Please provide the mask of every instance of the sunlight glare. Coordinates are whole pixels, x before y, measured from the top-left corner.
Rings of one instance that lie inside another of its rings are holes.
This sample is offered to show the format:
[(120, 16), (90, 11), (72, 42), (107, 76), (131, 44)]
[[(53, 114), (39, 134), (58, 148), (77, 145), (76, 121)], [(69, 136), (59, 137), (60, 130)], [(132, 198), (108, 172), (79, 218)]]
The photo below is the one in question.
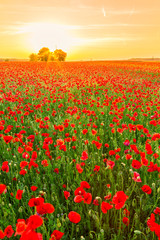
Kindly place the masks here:
[(73, 42), (71, 35), (69, 35), (67, 26), (50, 23), (31, 23), (24, 27), (27, 29), (24, 29), (30, 33), (29, 40), (32, 47), (35, 52), (39, 51), (39, 49), (43, 47), (47, 47), (52, 51), (54, 51), (56, 49), (61, 49), (65, 51), (68, 51), (70, 48)]

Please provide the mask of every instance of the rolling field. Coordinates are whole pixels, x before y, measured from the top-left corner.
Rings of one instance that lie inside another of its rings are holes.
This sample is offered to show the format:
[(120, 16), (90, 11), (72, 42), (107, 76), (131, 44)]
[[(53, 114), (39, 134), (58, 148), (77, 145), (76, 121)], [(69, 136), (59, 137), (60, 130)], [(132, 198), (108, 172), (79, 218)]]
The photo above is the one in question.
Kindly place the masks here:
[(160, 239), (160, 63), (116, 62), (75, 62), (53, 63), (7, 62), (9, 63), (0, 63), (0, 217), (0, 239), (41, 240), (88, 240), (92, 239), (103, 240), (155, 240)]

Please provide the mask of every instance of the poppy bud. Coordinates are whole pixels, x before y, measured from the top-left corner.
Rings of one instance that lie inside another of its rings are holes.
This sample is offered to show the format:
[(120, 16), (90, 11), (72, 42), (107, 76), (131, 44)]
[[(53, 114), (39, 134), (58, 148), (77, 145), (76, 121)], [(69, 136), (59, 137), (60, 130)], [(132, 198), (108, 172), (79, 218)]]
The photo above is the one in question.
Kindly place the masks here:
[(76, 232), (79, 232), (79, 226), (77, 224), (76, 228)]
[(152, 188), (155, 189), (155, 183), (152, 183)]
[(90, 239), (93, 239), (93, 235), (90, 231), (89, 235)]
[(61, 224), (58, 218), (57, 221), (57, 227), (60, 228), (61, 226)]
[(21, 206), (18, 210), (18, 212), (22, 213), (23, 211), (23, 207)]
[(81, 235), (81, 240), (85, 240), (86, 239), (82, 236)]
[(132, 204), (133, 207), (137, 205), (137, 203), (136, 199), (133, 199)]

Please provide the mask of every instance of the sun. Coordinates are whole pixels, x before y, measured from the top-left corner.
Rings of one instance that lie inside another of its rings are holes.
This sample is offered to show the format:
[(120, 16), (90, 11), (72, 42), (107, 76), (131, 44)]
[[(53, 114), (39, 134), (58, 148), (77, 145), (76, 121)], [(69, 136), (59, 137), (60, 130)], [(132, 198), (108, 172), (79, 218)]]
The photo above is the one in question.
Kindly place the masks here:
[(42, 23), (38, 22), (40, 23), (31, 23), (26, 26), (25, 27), (27, 32), (29, 32), (29, 41), (32, 48), (35, 52), (39, 51), (39, 49), (43, 47), (47, 47), (52, 51), (54, 51), (56, 49), (61, 49), (64, 51), (68, 51), (70, 48), (73, 42), (73, 38), (71, 36), (68, 31), (68, 27), (66, 25), (62, 25), (50, 23)]

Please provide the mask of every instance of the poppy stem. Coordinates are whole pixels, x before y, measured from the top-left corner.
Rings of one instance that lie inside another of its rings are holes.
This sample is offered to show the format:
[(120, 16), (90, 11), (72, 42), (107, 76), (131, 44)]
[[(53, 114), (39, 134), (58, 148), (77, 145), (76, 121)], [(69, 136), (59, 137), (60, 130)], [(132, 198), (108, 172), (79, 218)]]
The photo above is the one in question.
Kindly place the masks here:
[(121, 225), (122, 221), (121, 216), (122, 211), (121, 208), (119, 213), (120, 215), (119, 219), (120, 223), (119, 227), (118, 236), (120, 235), (121, 231)]
[(70, 239), (74, 238), (73, 237), (74, 225), (72, 222), (72, 227), (71, 234), (71, 238)]

